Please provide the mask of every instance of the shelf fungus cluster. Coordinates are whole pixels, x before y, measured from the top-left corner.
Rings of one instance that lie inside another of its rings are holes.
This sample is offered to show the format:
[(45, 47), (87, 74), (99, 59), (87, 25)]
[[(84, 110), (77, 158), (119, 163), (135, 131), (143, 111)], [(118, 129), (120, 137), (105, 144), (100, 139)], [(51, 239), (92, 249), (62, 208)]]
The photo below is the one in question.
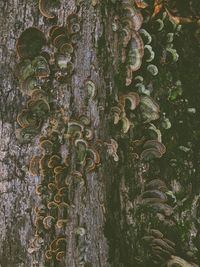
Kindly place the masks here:
[(54, 56), (53, 60), (55, 64), (56, 74), (57, 79), (60, 81), (66, 80), (66, 78), (70, 77), (73, 72), (74, 68), (74, 64), (72, 62), (72, 58), (74, 51), (74, 47), (79, 40), (80, 38), (80, 20), (77, 14), (73, 13), (73, 14), (68, 15), (66, 22), (66, 26), (61, 26), (55, 25), (50, 28), (49, 32), (49, 36), (51, 43), (53, 46), (55, 50)]
[[(45, 256), (47, 260), (62, 261), (65, 257), (67, 240), (66, 237), (60, 237), (64, 234), (65, 228), (70, 220), (69, 213), (69, 209), (74, 207), (74, 196), (76, 188), (85, 187), (85, 174), (94, 170), (100, 162), (100, 158), (99, 154), (92, 144), (93, 138), (93, 133), (89, 126), (90, 120), (85, 116), (80, 116), (78, 121), (76, 120), (69, 120), (66, 122), (63, 117), (58, 115), (53, 119), (51, 119), (47, 134), (40, 137), (40, 146), (42, 154), (38, 156), (33, 156), (30, 162), (29, 170), (31, 174), (40, 177), (40, 184), (36, 187), (36, 192), (41, 198), (41, 204), (35, 208), (36, 216), (35, 224), (36, 230), (36, 238), (47, 240), (53, 239), (46, 248)], [(32, 245), (32, 249), (38, 249), (34, 247), (35, 241)], [(72, 159), (76, 163), (72, 165)]]
[[(142, 59), (144, 55), (144, 44), (142, 39), (138, 31), (141, 27), (143, 19), (141, 12), (134, 5), (134, 1), (130, 0), (128, 1), (124, 0), (122, 3), (120, 21), (121, 26), (120, 33), (120, 43), (119, 47), (121, 60), (121, 64), (125, 64), (126, 68), (126, 81), (125, 83), (127, 87), (132, 83), (133, 72), (135, 72), (140, 68), (142, 63)], [(138, 1), (135, 5), (140, 5)]]
[(128, 132), (131, 126), (133, 127), (134, 126), (133, 122), (131, 122), (126, 113), (126, 110), (132, 111), (136, 109), (140, 102), (140, 98), (138, 94), (134, 92), (129, 92), (128, 94), (119, 96), (119, 100), (118, 105), (111, 108), (111, 110), (113, 117), (114, 123), (115, 125), (119, 123), (121, 124), (122, 129), (122, 133), (124, 133), (124, 134)]
[(47, 117), (50, 112), (50, 98), (47, 85), (50, 74), (50, 69), (49, 64), (45, 57), (41, 55), (43, 46), (46, 44), (46, 39), (43, 33), (38, 29), (34, 27), (30, 27), (23, 32), (19, 38), (16, 45), (17, 52), (20, 60), (16, 67), (16, 76), (18, 77), (20, 84), (20, 89), (23, 94), (29, 97), (25, 107), (20, 113), (17, 117), (17, 122), (21, 128), (16, 130), (16, 137), (23, 143), (27, 143), (31, 141), (35, 135), (39, 133), (44, 121)]
[(148, 253), (153, 263), (157, 264), (161, 264), (167, 260), (173, 255), (176, 253), (175, 250), (175, 243), (166, 238), (163, 234), (163, 233), (158, 230), (154, 229), (150, 229), (147, 234), (146, 236), (142, 237), (141, 241), (147, 249), (148, 250), (147, 254)]
[(54, 19), (57, 17), (57, 13), (56, 15), (55, 10), (56, 10), (60, 8), (60, 1), (58, 0), (39, 0), (39, 10), (42, 15), (43, 16), (48, 19)]
[[(144, 208), (145, 216), (150, 220), (155, 219), (156, 223), (152, 221), (150, 229), (148, 227), (147, 234), (141, 238), (141, 243), (145, 251), (146, 258), (147, 262), (152, 261), (156, 266), (160, 266), (166, 263), (172, 256), (176, 255), (176, 246), (174, 240), (172, 241), (169, 237), (169, 233), (168, 229), (174, 225), (175, 225), (174, 215), (174, 211), (173, 207), (169, 204), (168, 193), (167, 195), (168, 189), (164, 181), (160, 179), (154, 179), (146, 183), (144, 190), (139, 197), (140, 205)], [(152, 230), (152, 226), (157, 227)]]
[[(77, 14), (73, 14), (68, 15), (65, 27), (63, 26), (54, 25), (49, 31), (48, 42), (44, 33), (36, 27), (31, 27), (24, 30), (17, 40), (16, 45), (17, 54), (20, 61), (17, 65), (15, 72), (20, 84), (20, 90), (25, 96), (29, 97), (25, 107), (17, 117), (17, 121), (21, 129), (16, 129), (16, 138), (22, 143), (29, 143), (38, 134), (45, 120), (50, 113), (51, 102), (53, 102), (52, 96), (53, 78), (54, 78), (61, 82), (66, 82), (68, 78), (72, 75), (74, 69), (74, 65), (72, 61), (75, 45), (80, 37), (80, 20)], [(47, 17), (54, 17), (53, 13), (50, 12), (50, 6), (56, 4), (56, 2), (41, 0), (39, 3), (39, 8), (42, 14)]]
[(166, 147), (162, 143), (157, 140), (147, 140), (143, 145), (143, 149), (144, 149), (141, 154), (140, 157), (141, 160), (145, 160), (147, 161), (153, 158), (161, 158), (166, 151)]

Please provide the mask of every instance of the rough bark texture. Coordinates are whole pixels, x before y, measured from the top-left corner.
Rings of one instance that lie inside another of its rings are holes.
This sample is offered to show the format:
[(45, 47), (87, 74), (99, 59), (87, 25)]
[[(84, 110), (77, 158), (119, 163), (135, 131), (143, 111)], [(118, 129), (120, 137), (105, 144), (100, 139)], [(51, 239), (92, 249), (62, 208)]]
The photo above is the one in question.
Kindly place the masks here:
[[(182, 127), (175, 127), (163, 136), (170, 150), (164, 159), (156, 162), (145, 177), (148, 166), (132, 158), (128, 139), (133, 140), (139, 138), (131, 131), (130, 136), (121, 136), (110, 124), (110, 109), (116, 100), (119, 88), (123, 90), (116, 68), (118, 55), (118, 36), (112, 29), (113, 18), (119, 11), (120, 7), (116, 5), (116, 11), (106, 1), (93, 6), (89, 0), (83, 2), (78, 13), (81, 18), (81, 40), (78, 42), (74, 57), (75, 71), (70, 82), (64, 85), (54, 84), (53, 93), (55, 103), (63, 108), (66, 116), (75, 118), (82, 114), (87, 115), (91, 120), (91, 126), (95, 134), (95, 139), (94, 143), (98, 143), (101, 154), (101, 164), (96, 171), (87, 175), (87, 189), (79, 188), (75, 193), (75, 208), (70, 208), (70, 222), (66, 229), (66, 235), (68, 240), (66, 266), (109, 267), (151, 266), (149, 262), (141, 264), (143, 255), (140, 250), (139, 240), (145, 227), (148, 223), (143, 216), (137, 214), (138, 202), (137, 198), (144, 188), (144, 183), (151, 177), (163, 177), (173, 192), (178, 192), (178, 202), (184, 199), (185, 195), (190, 194), (186, 206), (182, 205), (176, 216), (179, 223), (176, 229), (169, 234), (175, 242), (179, 242), (178, 249), (180, 257), (189, 249), (196, 255), (199, 244), (198, 237), (199, 218), (197, 209), (199, 200), (199, 190), (197, 186), (198, 159), (199, 151), (196, 147), (199, 134), (199, 125), (195, 123), (195, 117), (190, 125), (190, 114), (184, 122), (190, 129), (194, 126), (195, 130), (192, 150), (193, 154), (187, 157), (176, 150), (182, 143), (177, 141), (182, 134)], [(20, 145), (15, 136), (15, 131), (18, 126), (16, 120), (17, 115), (25, 104), (26, 98), (20, 93), (18, 80), (13, 73), (17, 62), (15, 44), (17, 39), (23, 30), (33, 25), (38, 27), (47, 33), (48, 28), (53, 25), (39, 14), (37, 3), (29, 0), (1, 0), (0, 5), (1, 14), (0, 21), (0, 56), (1, 60), (0, 67), (0, 123), (0, 229), (0, 267), (10, 267), (45, 266), (44, 254), (40, 251), (33, 255), (27, 252), (35, 230), (34, 221), (35, 217), (34, 208), (40, 201), (35, 192), (35, 188), (39, 181), (36, 176), (31, 176), (28, 171), (29, 162), (32, 156), (39, 153), (38, 135), (32, 143), (27, 145)], [(171, 104), (166, 101), (165, 86), (162, 82), (167, 80), (164, 68), (159, 80), (155, 86), (163, 85), (155, 94), (165, 108), (164, 110), (175, 124), (185, 113), (181, 111), (178, 117), (174, 119), (172, 110), (177, 108), (175, 103)], [(68, 14), (76, 11), (75, 0), (62, 1), (58, 16), (58, 25), (63, 25)], [(83, 88), (83, 83), (88, 77), (95, 82), (98, 90), (96, 100), (91, 100), (86, 104), (86, 93)], [(109, 143), (111, 138), (117, 139), (119, 143), (118, 154), (121, 160), (117, 163), (108, 155), (106, 145), (98, 140)], [(183, 50), (179, 49), (182, 56), (182, 65), (177, 72), (186, 88), (188, 88), (184, 73), (188, 72), (187, 65), (188, 55), (184, 58), (187, 40), (182, 37), (185, 42)], [(78, 226), (85, 227), (86, 233), (82, 252), (77, 247), (74, 231)], [(173, 150), (182, 160), (177, 164), (175, 170), (169, 166), (169, 161), (175, 157)], [(196, 170), (192, 175), (188, 170), (187, 160), (194, 163), (191, 168)], [(198, 257), (192, 254), (185, 259), (198, 262)], [(184, 224), (187, 214), (197, 218)], [(188, 96), (190, 103), (195, 106), (198, 101), (192, 97)], [(193, 49), (189, 46), (188, 50), (193, 52), (195, 57), (199, 48)], [(196, 84), (200, 80), (199, 76), (193, 77)], [(198, 89), (194, 84), (193, 89), (195, 95)], [(79, 265), (84, 258), (85, 265)], [(189, 140), (183, 138), (183, 143)], [(186, 180), (189, 174), (191, 180)], [(177, 231), (181, 237), (176, 237)], [(182, 247), (182, 242), (188, 243)], [(47, 126), (48, 120), (42, 130)], [(191, 67), (193, 62), (188, 62)], [(171, 136), (176, 136), (175, 141)], [(184, 180), (180, 180), (181, 174)], [(195, 237), (193, 241), (191, 235)]]
[[(26, 28), (33, 25), (38, 27), (45, 31), (49, 28), (48, 22), (39, 14), (37, 3), (32, 1), (1, 1), (1, 97), (1, 183), (0, 187), (1, 201), (1, 218), (0, 222), (1, 236), (0, 249), (1, 253), (0, 258), (0, 266), (15, 267), (30, 266), (33, 260), (38, 261), (38, 266), (43, 266), (43, 259), (40, 254), (34, 260), (27, 250), (30, 245), (30, 241), (34, 234), (34, 224), (33, 226), (34, 215), (33, 208), (38, 201), (35, 192), (35, 187), (38, 181), (28, 174), (28, 164), (31, 157), (38, 149), (38, 138), (36, 138), (33, 144), (20, 146), (15, 137), (15, 130), (17, 126), (16, 117), (25, 102), (25, 98), (21, 94), (18, 87), (18, 83), (13, 71), (17, 62), (15, 46), (16, 40), (22, 31)], [(82, 114), (88, 115), (91, 119), (95, 134), (95, 139), (99, 138), (101, 129), (100, 124), (100, 113), (102, 112), (99, 106), (105, 107), (105, 89), (103, 73), (101, 71), (101, 64), (97, 57), (97, 44), (98, 40), (102, 34), (101, 12), (100, 7), (95, 8), (91, 5), (90, 1), (86, 1), (82, 6), (79, 12), (81, 19), (82, 37), (75, 52), (75, 72), (70, 84), (55, 88), (56, 91), (54, 95), (59, 105), (64, 107), (66, 114), (76, 116)], [(79, 256), (75, 246), (75, 241), (70, 236), (70, 231), (79, 225), (84, 225), (88, 230), (86, 236), (86, 261), (94, 263), (95, 266), (107, 266), (108, 252), (107, 242), (103, 234), (104, 222), (104, 210), (103, 208), (104, 196), (99, 199), (98, 195), (102, 195), (104, 191), (105, 181), (103, 174), (99, 171), (98, 173), (89, 174), (87, 178), (88, 186), (87, 191), (82, 199), (80, 192), (76, 192), (76, 209), (70, 210), (71, 218), (71, 223), (66, 233), (69, 239), (68, 255), (66, 261), (67, 266), (78, 266)], [(89, 102), (88, 106), (84, 105), (85, 93), (82, 88), (84, 80), (89, 77), (96, 82), (98, 89), (98, 96), (97, 100)], [(59, 19), (58, 24), (62, 24), (65, 22), (67, 15), (75, 11), (75, 2), (73, 1), (62, 1), (62, 5), (59, 12)], [(106, 129), (102, 133), (106, 136)]]

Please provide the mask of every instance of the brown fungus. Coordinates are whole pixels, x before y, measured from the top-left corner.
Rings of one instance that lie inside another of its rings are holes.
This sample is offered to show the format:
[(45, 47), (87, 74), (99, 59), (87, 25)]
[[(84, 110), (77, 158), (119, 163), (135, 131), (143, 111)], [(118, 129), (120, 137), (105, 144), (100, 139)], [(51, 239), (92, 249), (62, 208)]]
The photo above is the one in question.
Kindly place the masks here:
[(16, 45), (17, 53), (20, 58), (32, 58), (40, 54), (41, 51), (43, 46), (46, 45), (46, 39), (44, 33), (37, 28), (35, 27), (31, 27), (29, 28), (28, 28), (24, 31), (22, 33), (18, 39)]
[(29, 172), (33, 175), (39, 176), (40, 174), (40, 170), (39, 165), (40, 157), (38, 156), (33, 156), (30, 162), (29, 167)]
[(45, 17), (49, 19), (54, 19), (56, 16), (54, 12), (55, 12), (55, 9), (58, 9), (60, 6), (60, 1), (58, 0), (39, 0), (39, 10), (41, 14)]
[(131, 29), (137, 31), (140, 29), (143, 21), (143, 18), (139, 10), (137, 9), (131, 4), (124, 3), (123, 5), (122, 3), (122, 24), (126, 25), (128, 24)]

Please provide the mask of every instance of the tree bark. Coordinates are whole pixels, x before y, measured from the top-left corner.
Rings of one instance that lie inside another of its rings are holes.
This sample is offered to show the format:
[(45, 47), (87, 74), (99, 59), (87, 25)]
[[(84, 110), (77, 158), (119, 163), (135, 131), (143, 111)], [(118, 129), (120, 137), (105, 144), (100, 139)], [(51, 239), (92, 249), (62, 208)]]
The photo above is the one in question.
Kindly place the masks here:
[[(70, 220), (65, 230), (67, 245), (65, 263), (58, 266), (112, 267), (151, 266), (149, 262), (141, 262), (145, 249), (141, 245), (140, 240), (146, 228), (151, 227), (151, 217), (148, 222), (143, 215), (137, 213), (139, 196), (144, 190), (144, 184), (155, 175), (155, 179), (163, 175), (165, 181), (169, 180), (170, 191), (176, 192), (178, 183), (182, 183), (177, 175), (183, 166), (177, 166), (174, 180), (168, 176), (175, 175), (168, 166), (175, 145), (167, 133), (164, 137), (170, 148), (166, 158), (156, 161), (152, 168), (148, 169), (148, 164), (139, 162), (131, 154), (131, 142), (138, 137), (131, 131), (129, 136), (122, 136), (111, 123), (111, 108), (117, 100), (119, 92), (122, 86), (118, 63), (119, 52), (118, 42), (119, 35), (113, 31), (112, 24), (119, 12), (119, 6), (112, 4), (107, 1), (82, 1), (77, 11), (77, 4), (75, 0), (62, 1), (58, 13), (57, 25), (65, 25), (66, 19), (69, 14), (77, 12), (81, 20), (81, 38), (76, 47), (73, 58), (75, 70), (70, 81), (66, 84), (54, 83), (53, 88), (53, 98), (54, 104), (63, 109), (66, 116), (75, 119), (83, 114), (88, 116), (91, 120), (91, 127), (94, 133), (94, 145), (100, 152), (101, 162), (96, 170), (86, 175), (86, 188), (75, 189), (74, 206), (69, 208)], [(28, 98), (20, 93), (18, 80), (15, 75), (15, 67), (18, 61), (16, 53), (16, 42), (21, 33), (28, 27), (35, 26), (40, 29), (47, 35), (49, 29), (53, 24), (39, 13), (37, 1), (23, 0), (2, 0), (0, 4), (1, 15), (0, 22), (1, 27), (0, 32), (0, 55), (1, 59), (0, 68), (1, 83), (0, 88), (0, 132), (1, 136), (0, 151), (0, 253), (0, 267), (24, 267), (28, 266), (39, 267), (48, 266), (55, 267), (54, 263), (46, 263), (43, 249), (30, 254), (30, 245), (35, 233), (35, 218), (34, 207), (40, 204), (40, 199), (34, 191), (39, 182), (38, 177), (31, 175), (28, 170), (31, 157), (40, 153), (39, 142), (39, 133), (30, 144), (19, 144), (14, 131), (19, 127), (16, 120), (17, 116), (25, 105)], [(97, 97), (86, 102), (87, 95), (83, 87), (84, 81), (89, 78), (94, 82), (97, 88)], [(199, 190), (193, 190), (189, 198), (192, 209), (191, 213), (198, 218)], [(107, 151), (108, 146), (113, 138), (118, 141), (119, 147), (117, 152), (120, 159), (117, 163)], [(194, 247), (192, 239), (187, 239), (188, 243), (183, 249), (178, 243), (179, 256), (183, 256), (183, 254), (191, 244), (191, 251)], [(196, 237), (200, 234), (195, 227), (200, 224), (197, 218), (198, 223), (191, 223), (187, 229)], [(87, 233), (78, 242), (75, 232), (78, 227), (83, 227)], [(162, 97), (163, 87), (159, 92), (155, 93), (162, 103), (166, 104), (166, 94)], [(184, 220), (183, 209), (176, 217), (177, 222)], [(184, 181), (182, 185), (185, 195), (188, 191), (188, 183)], [(40, 133), (44, 132), (49, 123), (48, 118)], [(170, 237), (179, 230), (184, 235), (178, 227), (168, 235)], [(196, 177), (191, 183), (194, 189), (196, 182)], [(194, 154), (198, 156), (198, 151), (194, 148)], [(168, 110), (172, 107), (167, 104)], [(196, 145), (198, 133), (195, 138)], [(180, 78), (184, 83), (184, 77)], [(172, 129), (172, 135), (176, 135)], [(197, 264), (198, 259), (194, 258)], [(194, 159), (197, 168), (197, 163)]]

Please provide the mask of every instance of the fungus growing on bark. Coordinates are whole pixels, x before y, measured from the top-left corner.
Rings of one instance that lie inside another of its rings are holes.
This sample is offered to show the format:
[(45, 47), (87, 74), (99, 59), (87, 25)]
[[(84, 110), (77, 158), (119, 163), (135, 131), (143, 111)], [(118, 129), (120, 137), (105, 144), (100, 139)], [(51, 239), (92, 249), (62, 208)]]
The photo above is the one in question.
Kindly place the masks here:
[(148, 123), (159, 118), (160, 108), (158, 104), (156, 103), (154, 99), (149, 96), (141, 96), (140, 99), (140, 109), (142, 118), (144, 121), (144, 123)]
[(41, 14), (45, 17), (49, 19), (54, 19), (56, 17), (55, 10), (59, 8), (60, 8), (60, 1), (58, 0), (39, 0), (39, 10)]
[(86, 91), (87, 96), (90, 100), (91, 97), (91, 99), (95, 99), (95, 98), (97, 94), (97, 89), (95, 84), (92, 80), (86, 79), (84, 83), (84, 88)]
[(165, 267), (176, 267), (174, 266), (179, 267), (199, 267), (196, 264), (192, 263), (190, 263), (181, 258), (177, 256), (172, 255), (170, 260), (166, 263)]
[(39, 165), (40, 157), (38, 156), (33, 156), (30, 162), (29, 167), (29, 171), (32, 175), (39, 176), (40, 174), (40, 169)]
[(136, 71), (141, 67), (143, 55), (144, 55), (144, 46), (143, 41), (139, 33), (135, 31), (132, 32), (132, 37), (129, 43), (129, 45), (126, 58), (127, 74), (126, 82), (126, 86), (130, 85), (132, 81), (132, 73)]
[(44, 33), (37, 28), (35, 27), (30, 27), (23, 31), (19, 38), (18, 39), (16, 45), (17, 53), (20, 58), (33, 58), (38, 55), (39, 55), (41, 51), (43, 46), (46, 45), (46, 39)]
[(155, 55), (155, 53), (150, 45), (145, 45), (144, 48), (144, 57), (146, 61), (146, 62), (150, 62), (154, 59)]
[(145, 45), (149, 45), (152, 41), (152, 37), (151, 36), (148, 32), (147, 30), (142, 28), (142, 29), (139, 30), (139, 32), (142, 38)]
[(166, 152), (166, 148), (165, 147), (162, 143), (157, 140), (149, 140), (145, 142), (143, 146), (144, 150), (142, 152), (140, 156), (141, 160), (148, 160), (146, 161), (156, 158), (160, 158)]
[(50, 71), (48, 63), (46, 59), (42, 56), (38, 56), (36, 57), (32, 60), (32, 64), (34, 71), (35, 76), (41, 78), (45, 78), (49, 76), (50, 75)]

